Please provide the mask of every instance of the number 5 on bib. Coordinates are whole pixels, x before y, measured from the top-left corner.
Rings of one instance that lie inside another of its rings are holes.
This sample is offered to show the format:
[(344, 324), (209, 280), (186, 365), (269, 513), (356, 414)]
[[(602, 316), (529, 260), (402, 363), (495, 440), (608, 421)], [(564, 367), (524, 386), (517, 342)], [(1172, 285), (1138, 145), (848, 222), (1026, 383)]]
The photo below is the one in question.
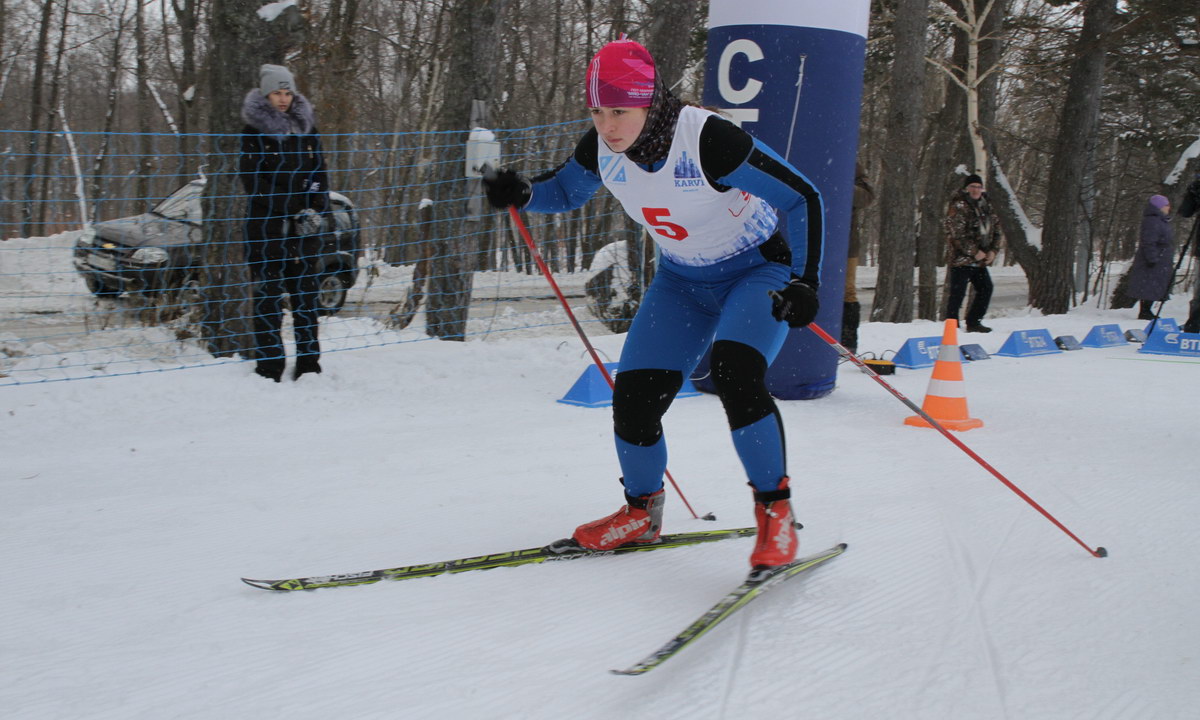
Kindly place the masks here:
[(675, 223), (670, 222), (665, 219), (670, 216), (670, 210), (666, 208), (654, 208), (642, 207), (642, 213), (647, 224), (653, 227), (656, 233), (672, 240), (681, 241), (687, 238), (689, 234), (687, 229)]

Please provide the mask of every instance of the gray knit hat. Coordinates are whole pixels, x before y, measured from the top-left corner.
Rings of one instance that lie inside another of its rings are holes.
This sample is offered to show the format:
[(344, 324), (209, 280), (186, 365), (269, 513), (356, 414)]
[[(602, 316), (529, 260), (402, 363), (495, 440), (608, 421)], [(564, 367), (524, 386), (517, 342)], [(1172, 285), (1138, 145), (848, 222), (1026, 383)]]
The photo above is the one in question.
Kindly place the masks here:
[(279, 90), (289, 90), (295, 93), (296, 91), (294, 78), (292, 74), (286, 67), (269, 64), (263, 64), (260, 69), (260, 83), (259, 88), (263, 95), (267, 96), (272, 92)]

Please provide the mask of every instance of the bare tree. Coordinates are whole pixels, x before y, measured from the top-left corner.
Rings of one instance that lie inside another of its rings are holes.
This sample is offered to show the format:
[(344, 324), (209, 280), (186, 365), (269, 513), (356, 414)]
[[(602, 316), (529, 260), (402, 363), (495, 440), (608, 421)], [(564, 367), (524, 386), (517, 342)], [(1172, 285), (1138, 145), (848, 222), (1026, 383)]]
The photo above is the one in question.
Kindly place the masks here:
[(918, 197), (919, 227), (917, 242), (917, 317), (934, 321), (943, 317), (943, 308), (939, 300), (939, 273), (946, 247), (942, 222), (949, 196), (961, 186), (962, 174), (955, 172), (967, 155), (972, 156), (972, 166), (986, 167), (978, 145), (985, 129), (994, 125), (996, 105), (996, 74), (992, 70), (1001, 66), (1003, 45), (1000, 39), (1010, 0), (971, 0), (952, 3), (954, 18), (946, 21), (946, 9), (936, 14), (948, 27), (953, 45), (948, 57), (929, 60), (937, 69), (943, 86), (922, 145), (922, 181)]
[(151, 113), (149, 95), (148, 39), (146, 25), (144, 3), (140, 0), (134, 0), (135, 69), (136, 97), (135, 115), (137, 119), (137, 146), (138, 166), (136, 190), (138, 198), (147, 199), (150, 195), (150, 181), (152, 174), (151, 152), (149, 147), (151, 138)]
[[(262, 4), (257, 0), (213, 0), (210, 12), (210, 59), (208, 68), (210, 105), (209, 130), (212, 134), (208, 168), (209, 186), (205, 197), (206, 235), (207, 250), (201, 283), (207, 295), (208, 307), (202, 329), (211, 352), (220, 356), (246, 351), (251, 343), (248, 276), (244, 263), (242, 236), (242, 217), (245, 210), (238, 198), (243, 194), (238, 178), (242, 100), (248, 88), (257, 87), (257, 69), (264, 63), (282, 63), (288, 48), (297, 45), (302, 38), (294, 32), (296, 25), (289, 17), (279, 24), (265, 22), (255, 13)], [(296, 11), (293, 5), (285, 13)]]
[[(171, 5), (178, 28), (182, 58), (181, 63), (175, 78), (176, 91), (179, 98), (179, 128), (182, 133), (189, 133), (192, 127), (191, 110), (197, 89), (198, 78), (197, 65), (197, 46), (200, 23), (200, 15), (199, 0), (171, 0)], [(164, 7), (161, 11), (165, 22), (167, 14)], [(166, 59), (170, 62), (170, 54), (166, 53)]]
[(32, 192), (34, 187), (33, 178), (37, 160), (41, 150), (41, 138), (39, 133), (43, 130), (43, 120), (48, 119), (49, 114), (43, 102), (46, 62), (54, 5), (53, 0), (46, 0), (42, 9), (35, 51), (36, 55), (34, 72), (30, 97), (29, 133), (29, 154), (25, 162), (24, 175), (26, 179), (23, 209), (23, 219), (22, 234), (26, 236), (33, 235), (35, 226), (34, 199)]
[(986, 0), (980, 9), (975, 0), (945, 0), (954, 10), (939, 5), (935, 5), (941, 15), (960, 31), (965, 42), (965, 57), (962, 67), (949, 67), (939, 64), (949, 77), (966, 95), (966, 122), (973, 152), (973, 173), (985, 175), (987, 166), (987, 153), (981, 118), (981, 87), (991, 75), (999, 69), (999, 63), (986, 64), (982, 57), (982, 49), (985, 42), (991, 38), (986, 30), (996, 24), (989, 22), (996, 5), (995, 0)]
[[(431, 266), (431, 287), (427, 307), (427, 334), (443, 339), (462, 340), (465, 336), (473, 269), (474, 235), (466, 230), (463, 220), (467, 197), (479, 192), (477, 179), (469, 181), (461, 177), (461, 163), (443, 161), (435, 165), (434, 183), (442, 197), (434, 198), (435, 241)], [(471, 119), (473, 102), (480, 101), (486, 105), (492, 101), (496, 71), (498, 21), (506, 0), (450, 0), (450, 64), (447, 73), (446, 92), (438, 118), (437, 127), (443, 131), (462, 130)], [(489, 119), (486, 111), (476, 115), (486, 128)], [(458, 139), (465, 145), (468, 133), (462, 132)]]
[(910, 322), (913, 315), (913, 272), (915, 245), (919, 145), (922, 117), (922, 103), (925, 81), (925, 37), (928, 0), (898, 0), (893, 27), (895, 46), (880, 183), (881, 233), (877, 287), (870, 315), (871, 321)]
[(123, 43), (128, 22), (127, 13), (128, 0), (122, 0), (119, 8), (110, 2), (107, 13), (110, 24), (111, 49), (107, 57), (106, 96), (104, 106), (104, 118), (98, 147), (93, 157), (90, 188), (94, 204), (90, 215), (92, 220), (96, 220), (99, 207), (99, 201), (105, 191), (105, 169), (109, 160), (111, 134), (116, 118), (122, 73), (122, 55), (124, 51)]
[(1075, 45), (1051, 160), (1045, 209), (1045, 226), (1039, 238), (1033, 235), (1027, 221), (1023, 221), (1016, 200), (997, 163), (992, 164), (993, 187), (1008, 201), (995, 205), (1010, 246), (1029, 279), (1030, 304), (1048, 314), (1066, 313), (1069, 309), (1072, 297), (1072, 263), (1082, 221), (1086, 171), (1095, 149), (1108, 36), (1115, 18), (1116, 0), (1085, 0), (1080, 6), (1083, 12), (1083, 24)]
[(694, 27), (700, 0), (650, 0), (648, 4), (648, 15), (650, 22), (644, 43), (655, 59), (656, 70), (669, 88), (680, 82), (687, 68), (691, 36), (682, 29)]
[(357, 116), (362, 105), (361, 98), (363, 87), (357, 77), (358, 60), (359, 0), (330, 0), (324, 14), (314, 19), (308, 36), (301, 68), (312, 89), (308, 94), (320, 99), (322, 131), (333, 134), (351, 132), (360, 129)]

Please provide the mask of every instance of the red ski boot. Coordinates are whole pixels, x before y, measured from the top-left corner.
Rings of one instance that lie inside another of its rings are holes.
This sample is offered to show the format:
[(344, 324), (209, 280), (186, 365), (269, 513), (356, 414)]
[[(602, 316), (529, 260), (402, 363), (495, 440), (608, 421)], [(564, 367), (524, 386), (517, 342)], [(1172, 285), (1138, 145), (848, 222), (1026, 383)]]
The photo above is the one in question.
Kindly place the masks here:
[(787, 564), (794, 560), (797, 554), (798, 544), (790, 502), (789, 478), (785, 476), (775, 491), (754, 491), (757, 537), (755, 547), (750, 558), (750, 563), (753, 568), (771, 567)]
[(636, 543), (648, 543), (658, 539), (661, 532), (663, 507), (665, 499), (664, 491), (660, 490), (649, 495), (637, 497), (626, 495), (627, 505), (611, 515), (596, 521), (579, 526), (573, 534), (574, 540), (584, 547), (593, 550), (609, 550), (622, 545)]

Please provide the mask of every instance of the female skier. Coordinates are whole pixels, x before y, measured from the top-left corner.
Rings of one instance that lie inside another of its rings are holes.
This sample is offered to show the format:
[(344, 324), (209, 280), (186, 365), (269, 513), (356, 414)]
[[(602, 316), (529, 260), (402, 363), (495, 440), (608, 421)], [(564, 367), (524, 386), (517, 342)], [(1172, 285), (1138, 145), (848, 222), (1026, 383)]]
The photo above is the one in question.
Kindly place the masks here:
[(642, 45), (622, 38), (601, 48), (586, 71), (586, 99), (594, 124), (577, 145), (571, 157), (555, 169), (530, 181), (509, 168), (484, 179), (489, 203), (552, 214), (580, 207), (604, 184), (634, 220), (644, 226), (660, 247), (660, 263), (624, 342), (613, 394), (614, 431), (626, 505), (612, 515), (577, 527), (572, 537), (584, 547), (603, 551), (623, 544), (652, 542), (660, 536), (667, 452), (661, 420), (678, 391), (711, 343), (711, 376), (728, 418), (735, 447), (753, 489), (758, 535), (749, 563), (755, 568), (783, 565), (794, 559), (797, 551), (781, 417), (765, 383), (766, 370), (782, 346), (788, 327), (803, 327), (815, 319), (823, 241), (822, 204), (819, 192), (804, 176), (762, 143), (715, 113), (681, 103), (656, 74), (654, 60)]

